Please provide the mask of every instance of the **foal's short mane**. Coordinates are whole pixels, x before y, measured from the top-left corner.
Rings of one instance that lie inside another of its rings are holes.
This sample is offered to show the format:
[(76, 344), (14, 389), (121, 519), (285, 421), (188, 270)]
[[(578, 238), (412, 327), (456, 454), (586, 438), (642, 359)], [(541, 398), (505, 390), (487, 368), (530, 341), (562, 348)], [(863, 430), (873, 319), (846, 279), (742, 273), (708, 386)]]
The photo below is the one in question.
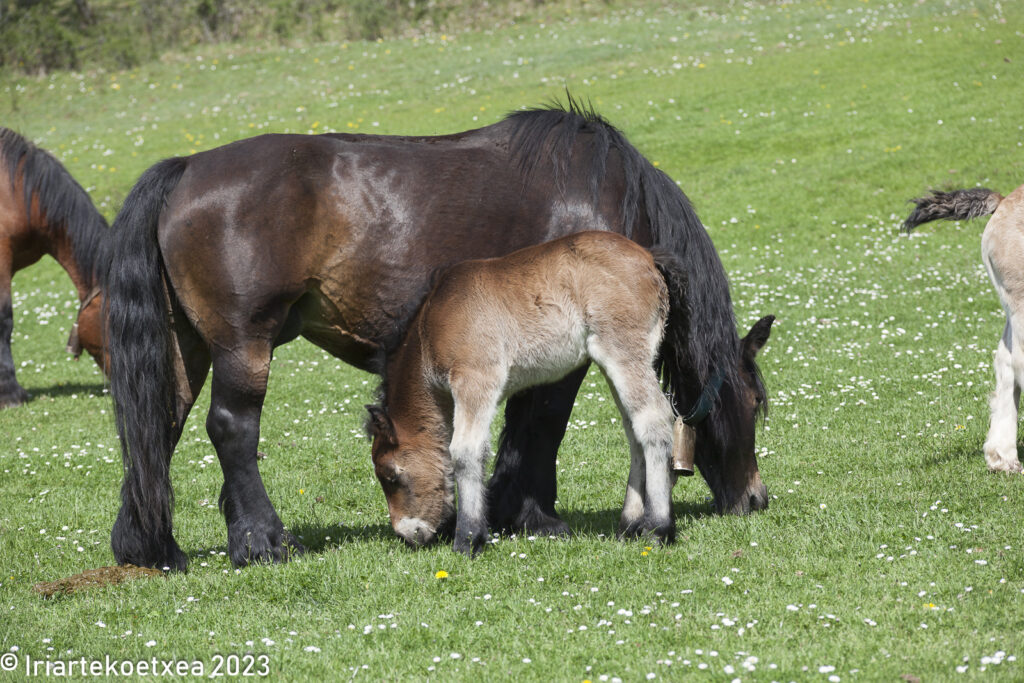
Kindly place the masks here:
[[(543, 163), (551, 163), (556, 183), (564, 187), (569, 174), (586, 173), (593, 201), (597, 202), (604, 182), (608, 164), (614, 153), (622, 167), (625, 184), (620, 211), (625, 235), (632, 238), (638, 226), (646, 222), (653, 239), (653, 246), (674, 251), (684, 263), (690, 280), (701, 285), (687, 288), (689, 326), (687, 340), (689, 367), (685, 377), (671, 387), (677, 402), (677, 410), (686, 411), (704, 386), (716, 372), (724, 373), (723, 386), (737, 388), (743, 385), (738, 373), (739, 342), (726, 273), (710, 238), (687, 197), (671, 178), (655, 167), (615, 128), (594, 111), (592, 107), (568, 95), (566, 104), (514, 112), (505, 119), (511, 126), (512, 155), (527, 178)], [(731, 415), (735, 410), (712, 410), (711, 417), (715, 433), (726, 439)], [(723, 395), (738, 397), (737, 391), (725, 391)]]
[(46, 215), (48, 231), (64, 229), (72, 247), (73, 255), (82, 275), (90, 283), (95, 281), (95, 270), (102, 258), (100, 252), (108, 226), (106, 219), (97, 211), (86, 191), (50, 153), (38, 147), (13, 130), (0, 126), (0, 154), (3, 158), (12, 187), (16, 186), (19, 172), (22, 180), (26, 210), (31, 210), (33, 196), (37, 197), (39, 206)]

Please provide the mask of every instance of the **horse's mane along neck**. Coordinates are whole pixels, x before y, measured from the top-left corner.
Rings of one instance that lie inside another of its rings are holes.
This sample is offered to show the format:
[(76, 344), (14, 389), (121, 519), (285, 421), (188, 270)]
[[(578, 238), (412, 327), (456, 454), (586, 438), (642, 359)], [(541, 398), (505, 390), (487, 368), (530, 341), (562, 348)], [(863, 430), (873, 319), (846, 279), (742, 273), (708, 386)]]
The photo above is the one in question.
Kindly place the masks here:
[(20, 179), (27, 218), (31, 220), (33, 201), (45, 218), (45, 225), (40, 226), (52, 242), (51, 251), (57, 251), (56, 243), (66, 241), (70, 243), (70, 255), (87, 287), (96, 282), (96, 268), (104, 261), (100, 250), (104, 248), (108, 225), (106, 220), (96, 209), (86, 191), (50, 153), (36, 146), (19, 134), (9, 129), (0, 127), (0, 153), (3, 157), (10, 183), (16, 188)]
[[(675, 182), (652, 164), (614, 127), (587, 105), (569, 96), (566, 104), (511, 113), (505, 121), (512, 126), (510, 136), (512, 158), (526, 177), (539, 172), (541, 164), (549, 164), (557, 185), (564, 187), (571, 174), (585, 174), (595, 205), (606, 184), (609, 163), (619, 163), (624, 183), (620, 208), (623, 235), (632, 238), (645, 223), (654, 246), (671, 250), (685, 263), (690, 281), (700, 285), (688, 288), (686, 299), (689, 326), (686, 337), (690, 370), (673, 389), (678, 401), (692, 401), (717, 372), (724, 375), (723, 384), (737, 389), (742, 386), (738, 371), (739, 342), (726, 273), (711, 239), (688, 199)], [(712, 411), (712, 421), (724, 420), (723, 411)], [(730, 427), (724, 422), (714, 427), (719, 433)], [(722, 394), (731, 397), (738, 396), (738, 390)]]

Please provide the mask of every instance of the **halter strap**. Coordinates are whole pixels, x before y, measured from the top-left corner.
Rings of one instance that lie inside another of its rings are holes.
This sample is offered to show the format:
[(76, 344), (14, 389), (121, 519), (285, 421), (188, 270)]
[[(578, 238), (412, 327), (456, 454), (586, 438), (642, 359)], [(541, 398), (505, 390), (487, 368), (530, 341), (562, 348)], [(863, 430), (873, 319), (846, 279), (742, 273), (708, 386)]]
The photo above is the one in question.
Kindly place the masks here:
[(101, 292), (100, 286), (96, 285), (82, 301), (78, 310), (78, 313), (72, 327), (66, 347), (67, 352), (74, 355), (76, 361), (82, 353), (82, 348), (79, 337), (78, 328), (78, 318), (84, 309), (90, 305), (93, 301)]
[(709, 415), (718, 396), (725, 378), (725, 372), (723, 368), (719, 367), (712, 376), (710, 380), (705, 386), (696, 403), (690, 412), (686, 415), (682, 417), (683, 422), (689, 426), (694, 427), (705, 419)]

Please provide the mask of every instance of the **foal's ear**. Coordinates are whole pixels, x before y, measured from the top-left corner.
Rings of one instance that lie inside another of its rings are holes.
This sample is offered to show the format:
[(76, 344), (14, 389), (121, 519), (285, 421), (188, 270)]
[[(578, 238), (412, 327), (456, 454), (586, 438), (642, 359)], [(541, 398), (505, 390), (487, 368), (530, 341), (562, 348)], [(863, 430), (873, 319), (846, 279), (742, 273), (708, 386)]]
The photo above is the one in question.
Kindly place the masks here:
[(369, 415), (369, 419), (367, 423), (367, 427), (371, 437), (380, 439), (382, 444), (387, 447), (392, 447), (397, 445), (397, 440), (393, 423), (385, 410), (379, 406), (375, 405), (366, 405)]
[(743, 355), (752, 360), (756, 355), (767, 342), (770, 335), (772, 325), (775, 320), (774, 315), (769, 315), (762, 318), (753, 325), (749, 333), (741, 340), (741, 344)]

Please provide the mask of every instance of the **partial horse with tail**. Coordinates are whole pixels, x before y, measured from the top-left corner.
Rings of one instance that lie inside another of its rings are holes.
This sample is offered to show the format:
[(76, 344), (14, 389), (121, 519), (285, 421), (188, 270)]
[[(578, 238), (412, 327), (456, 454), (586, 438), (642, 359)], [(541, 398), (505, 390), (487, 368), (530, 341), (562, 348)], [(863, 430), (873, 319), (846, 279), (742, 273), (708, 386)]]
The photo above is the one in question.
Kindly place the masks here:
[(996, 378), (995, 389), (990, 397), (990, 423), (983, 449), (988, 469), (999, 472), (1019, 473), (1023, 470), (1017, 453), (1017, 429), (1020, 392), (1024, 382), (1024, 184), (1005, 197), (995, 191), (982, 187), (944, 192), (937, 191), (927, 196), (912, 200), (916, 207), (904, 223), (904, 231), (909, 233), (918, 225), (934, 220), (965, 220), (991, 215), (983, 232), (981, 243), (982, 259), (1006, 316), (1004, 330), (995, 353), (994, 366)]

